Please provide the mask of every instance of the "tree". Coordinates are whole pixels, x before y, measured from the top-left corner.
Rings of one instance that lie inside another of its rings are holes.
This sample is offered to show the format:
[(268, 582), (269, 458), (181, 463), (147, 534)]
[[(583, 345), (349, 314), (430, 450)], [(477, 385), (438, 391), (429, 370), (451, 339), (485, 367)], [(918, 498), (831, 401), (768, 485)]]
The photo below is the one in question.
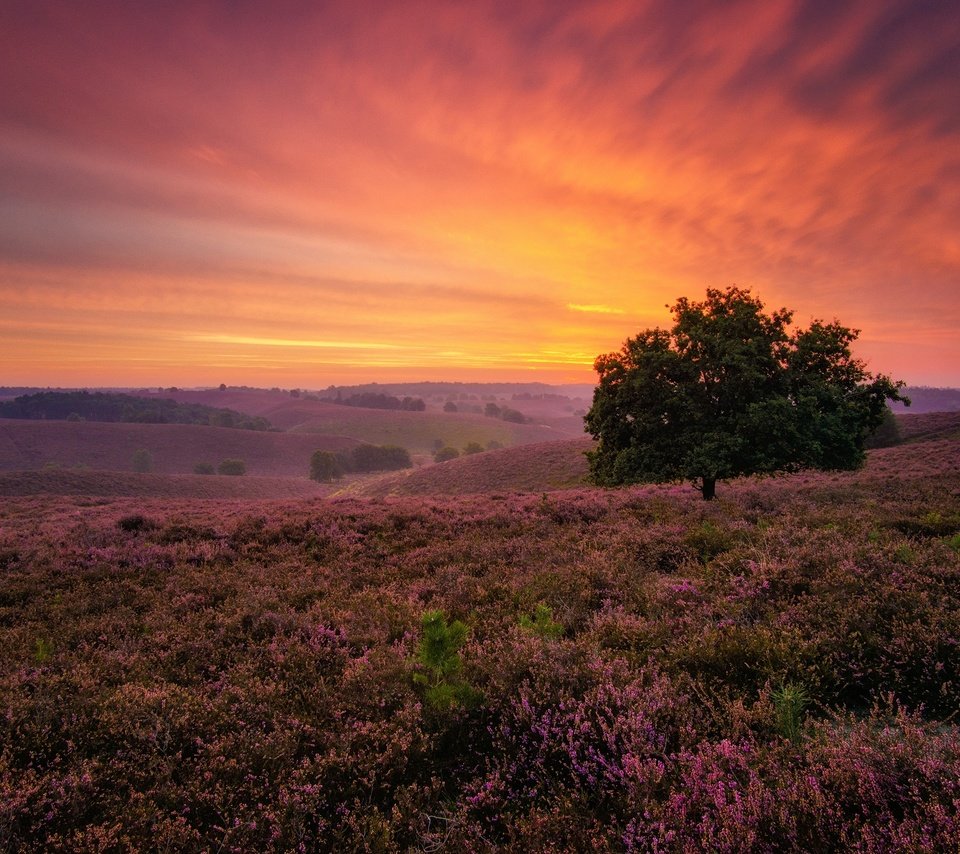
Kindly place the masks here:
[(217, 470), (219, 474), (224, 475), (239, 476), (244, 475), (246, 471), (245, 462), (240, 459), (227, 458), (221, 461), (218, 466)]
[(458, 458), (460, 456), (460, 452), (455, 448), (448, 445), (437, 450), (434, 455), (434, 460), (436, 463), (440, 463)]
[(310, 478), (319, 482), (329, 482), (343, 476), (343, 471), (337, 456), (330, 451), (318, 450), (313, 453), (310, 462)]
[(887, 399), (909, 402), (898, 393), (903, 383), (870, 374), (849, 348), (860, 332), (815, 319), (808, 329), (789, 330), (793, 313), (785, 309), (765, 315), (762, 302), (748, 291), (733, 286), (723, 291), (709, 288), (703, 303), (680, 298), (671, 310), (675, 320), (671, 329), (647, 329), (625, 342), (620, 352), (598, 356), (594, 366), (599, 378), (592, 405), (585, 418), (586, 428), (599, 443), (588, 455), (592, 479), (602, 485), (691, 479), (701, 490), (704, 500), (713, 499), (717, 480), (743, 475), (785, 473), (807, 468), (849, 470), (863, 464), (865, 439), (883, 422)]
[(497, 404), (492, 402), (488, 402), (484, 409), (484, 414), (489, 417), (499, 418), (501, 414), (501, 409)]
[(463, 451), (463, 455), (470, 455), (483, 452), (484, 450), (483, 446), (480, 443), (473, 441), (464, 446)]
[(458, 410), (457, 404), (452, 401), (448, 401), (444, 404), (443, 411), (449, 413), (456, 413)]

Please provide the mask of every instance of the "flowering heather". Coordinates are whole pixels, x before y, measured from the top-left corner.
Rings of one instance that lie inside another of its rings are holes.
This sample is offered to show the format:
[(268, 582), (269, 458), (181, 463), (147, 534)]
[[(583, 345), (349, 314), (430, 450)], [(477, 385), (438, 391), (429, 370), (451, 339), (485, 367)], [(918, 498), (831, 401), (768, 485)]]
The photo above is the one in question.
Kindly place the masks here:
[[(176, 500), (39, 496), (5, 499), (0, 506), (0, 840), (1, 850), (353, 851), (949, 851), (960, 847), (960, 441), (941, 439), (875, 451), (863, 472), (733, 482), (709, 505), (686, 486), (431, 498), (262, 500)], [(425, 703), (422, 624), (429, 611), (466, 626), (457, 632), (455, 684), (470, 687), (470, 702)], [(550, 632), (530, 630), (536, 614), (549, 614)], [(803, 699), (785, 712), (789, 692)]]

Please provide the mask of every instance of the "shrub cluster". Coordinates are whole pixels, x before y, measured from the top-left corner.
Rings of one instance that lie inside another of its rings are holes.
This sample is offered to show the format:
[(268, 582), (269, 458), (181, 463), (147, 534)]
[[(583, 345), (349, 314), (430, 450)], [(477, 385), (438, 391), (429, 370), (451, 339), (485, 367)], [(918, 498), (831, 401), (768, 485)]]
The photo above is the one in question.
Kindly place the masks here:
[(414, 411), (423, 411), (427, 408), (423, 399), (407, 396), (401, 398), (382, 393), (368, 392), (363, 392), (345, 397), (325, 398), (324, 401), (349, 406), (387, 410)]

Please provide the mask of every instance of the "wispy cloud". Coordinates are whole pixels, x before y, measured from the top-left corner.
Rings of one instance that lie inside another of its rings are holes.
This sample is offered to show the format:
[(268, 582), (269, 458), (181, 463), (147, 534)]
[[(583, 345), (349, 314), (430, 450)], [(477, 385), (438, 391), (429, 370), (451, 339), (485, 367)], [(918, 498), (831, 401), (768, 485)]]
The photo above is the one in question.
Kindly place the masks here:
[(570, 310), (578, 312), (589, 313), (603, 314), (622, 315), (626, 313), (624, 310), (600, 304), (577, 304), (569, 303), (567, 306)]
[[(942, 364), (960, 365), (960, 346), (951, 342), (960, 286), (960, 123), (955, 81), (960, 77), (960, 17), (950, 3), (921, 0), (670, 2), (499, 3), (319, 4), (244, 4), (179, 0), (154, 6), (103, 0), (74, 4), (37, 0), (5, 8), (0, 50), (0, 312), (22, 324), (9, 380), (57, 382), (46, 328), (47, 322), (97, 331), (86, 352), (154, 359), (171, 377), (201, 377), (212, 341), (167, 337), (165, 330), (249, 338), (219, 345), (252, 350), (247, 379), (276, 369), (265, 350), (302, 347), (340, 359), (335, 342), (383, 342), (380, 348), (352, 348), (376, 379), (374, 355), (403, 357), (411, 372), (508, 364), (515, 353), (561, 351), (572, 339), (583, 353), (610, 351), (642, 324), (667, 321), (666, 303), (734, 282), (759, 289), (766, 301), (860, 326), (874, 366), (914, 381), (943, 376)], [(932, 332), (942, 346), (908, 351), (879, 333), (890, 326)], [(264, 344), (265, 340), (308, 342), (314, 329), (321, 344)], [(323, 377), (334, 382), (345, 367), (339, 363)], [(588, 358), (578, 378), (592, 379)]]

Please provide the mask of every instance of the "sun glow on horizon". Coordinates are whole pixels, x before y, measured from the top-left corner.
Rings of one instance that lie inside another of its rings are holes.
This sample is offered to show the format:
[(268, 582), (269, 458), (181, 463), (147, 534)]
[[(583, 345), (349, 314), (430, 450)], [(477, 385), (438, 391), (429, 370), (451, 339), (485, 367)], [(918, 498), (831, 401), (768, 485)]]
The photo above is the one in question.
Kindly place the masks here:
[[(856, 349), (876, 370), (928, 385), (960, 385), (960, 262), (956, 184), (960, 161), (955, 86), (960, 16), (899, 0), (854, 4), (817, 14), (785, 0), (686, 9), (660, 1), (635, 7), (597, 1), (571, 7), (420, 4), (420, 15), (390, 4), (363, 12), (348, 6), (237, 9), (220, 0), (199, 7), (177, 0), (156, 11), (132, 4), (66, 6), (37, 0), (35, 15), (10, 9), (0, 34), (0, 327), (6, 349), (0, 384), (51, 384), (107, 378), (118, 386), (148, 376), (166, 384), (237, 382), (323, 386), (345, 379), (490, 377), (593, 382), (592, 360), (646, 326), (666, 324), (675, 298), (737, 283), (804, 317), (833, 317), (864, 331)], [(897, 39), (884, 39), (883, 22), (896, 19)]]

